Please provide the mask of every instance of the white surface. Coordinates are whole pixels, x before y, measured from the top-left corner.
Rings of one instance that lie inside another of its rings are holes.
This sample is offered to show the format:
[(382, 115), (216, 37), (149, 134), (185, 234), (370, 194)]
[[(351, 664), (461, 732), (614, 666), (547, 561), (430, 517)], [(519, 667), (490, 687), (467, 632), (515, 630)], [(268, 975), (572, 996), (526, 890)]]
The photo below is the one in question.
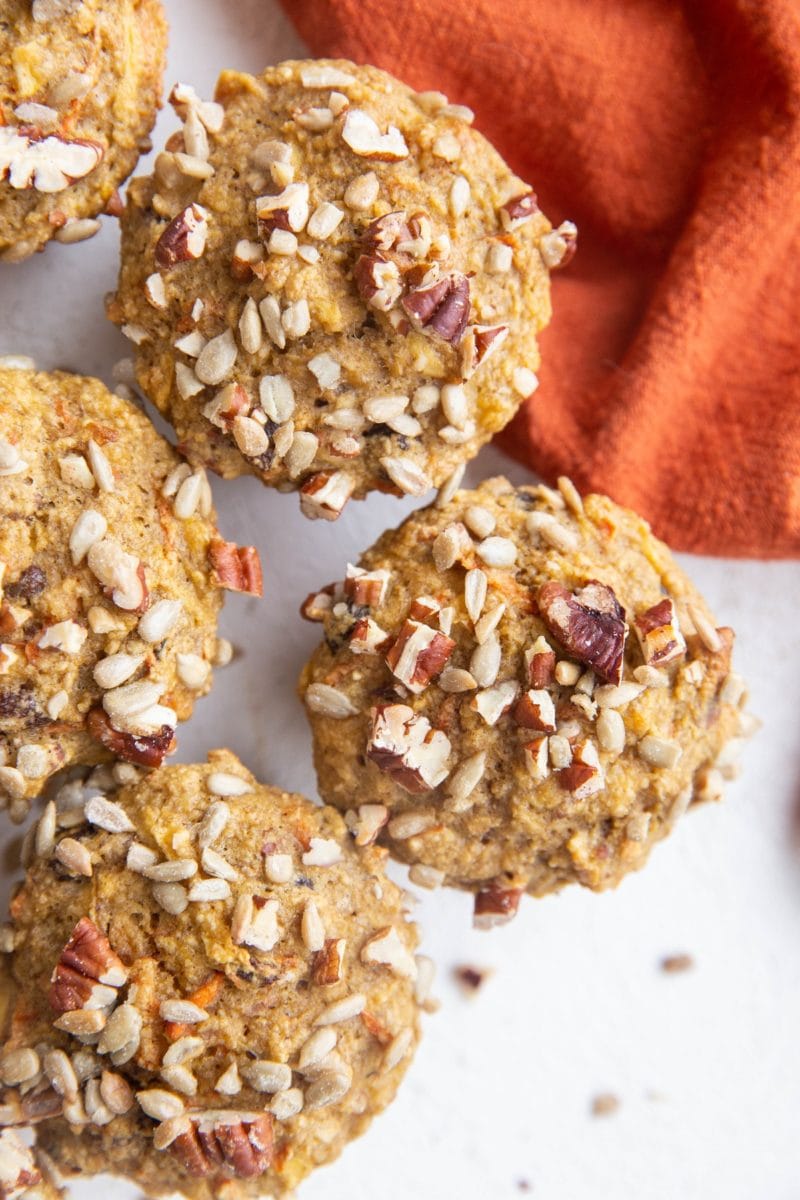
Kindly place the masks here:
[[(513, 1200), (526, 1179), (536, 1200), (792, 1200), (800, 1196), (800, 860), (791, 835), (800, 802), (798, 565), (684, 560), (722, 620), (738, 629), (737, 664), (752, 685), (752, 709), (766, 722), (724, 804), (689, 816), (641, 874), (627, 880), (615, 894), (596, 896), (576, 888), (541, 902), (528, 901), (512, 926), (488, 935), (470, 931), (470, 899), (451, 893), (425, 894), (418, 910), (427, 949), (439, 962), (442, 1010), (427, 1022), (426, 1037), (397, 1101), (364, 1138), (301, 1189), (302, 1200)], [(266, 572), (266, 599), (229, 598), (221, 627), (243, 652), (180, 734), (180, 758), (192, 759), (224, 741), (266, 780), (314, 795), (308, 733), (293, 684), (319, 632), (297, 618), (297, 605), (311, 588), (341, 576), (344, 564), (411, 507), (385, 497), (352, 506), (334, 527), (301, 519), (295, 498), (275, 495), (251, 480), (214, 486), (222, 529), (229, 538), (259, 545)], [(129, 347), (103, 317), (102, 297), (116, 281), (116, 223), (106, 220), (102, 235), (82, 247), (53, 246), (32, 262), (0, 268), (0, 352), (31, 353), (43, 368), (62, 366), (110, 379), (110, 367)], [(301, 50), (284, 20), (268, 0), (166, 0), (172, 28), (168, 79), (183, 78), (208, 95), (220, 67), (255, 69)], [(448, 977), (457, 963), (492, 965), (496, 972), (473, 1001), (463, 999)], [(79, 1198), (116, 1200), (136, 1193), (117, 1181), (76, 1186)], [(687, 951), (697, 958), (695, 971), (667, 977), (657, 967), (663, 954)], [(520, 482), (526, 474), (490, 450), (473, 466), (471, 478), (508, 469)], [(602, 1120), (588, 1115), (593, 1094), (613, 1091), (623, 1102), (618, 1114)], [(174, 127), (170, 112), (161, 117), (159, 134)]]

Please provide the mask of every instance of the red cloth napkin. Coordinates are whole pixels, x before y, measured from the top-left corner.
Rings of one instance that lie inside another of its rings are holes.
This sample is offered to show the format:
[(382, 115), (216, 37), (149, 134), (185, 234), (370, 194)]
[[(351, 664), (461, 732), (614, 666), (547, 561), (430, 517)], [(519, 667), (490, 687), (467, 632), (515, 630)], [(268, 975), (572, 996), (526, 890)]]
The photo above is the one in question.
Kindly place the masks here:
[(554, 277), (554, 321), (542, 339), (541, 388), (499, 440), (505, 449), (551, 482), (560, 472), (641, 512), (674, 547), (698, 552), (765, 557), (796, 556), (800, 551), (800, 0), (315, 0), (282, 0), (286, 11), (314, 53), (378, 64), (418, 89), (437, 89), (476, 110), (476, 124), (535, 189), (550, 220), (574, 219), (580, 230), (578, 254), (563, 274)]

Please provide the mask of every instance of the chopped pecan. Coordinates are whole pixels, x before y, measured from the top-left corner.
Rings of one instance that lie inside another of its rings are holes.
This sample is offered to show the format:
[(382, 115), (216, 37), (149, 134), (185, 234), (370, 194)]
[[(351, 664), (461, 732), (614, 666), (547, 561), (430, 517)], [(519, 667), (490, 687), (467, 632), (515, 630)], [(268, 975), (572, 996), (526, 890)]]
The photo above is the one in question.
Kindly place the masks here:
[(467, 328), (461, 344), (462, 358), (462, 374), (464, 378), (469, 378), (486, 360), (493, 353), (502, 345), (509, 333), (509, 327), (505, 325), (486, 326), (476, 325)]
[(448, 771), (446, 764), (451, 752), (451, 740), (442, 732), (432, 728), (427, 718), (416, 714), (406, 704), (380, 705), (373, 710), (371, 731), (367, 747), (367, 757), (381, 770), (391, 776), (398, 785), (408, 792), (417, 793), (435, 788), (446, 778)]
[(474, 903), (473, 925), (477, 928), (487, 929), (510, 922), (517, 912), (524, 889), (504, 887), (496, 880), (476, 892)]
[(354, 282), (361, 298), (372, 307), (381, 312), (388, 312), (401, 296), (403, 288), (398, 267), (395, 262), (390, 261), (378, 253), (360, 255), (354, 267)]
[(202, 206), (192, 203), (170, 221), (160, 236), (155, 247), (155, 261), (158, 268), (165, 269), (178, 263), (200, 258), (204, 253), (208, 229), (208, 213)]
[(42, 1177), (34, 1159), (32, 1150), (12, 1129), (3, 1129), (0, 1133), (0, 1200), (14, 1200), (25, 1193), (27, 1189), (41, 1182)]
[(370, 617), (357, 619), (350, 632), (348, 642), (350, 650), (356, 654), (376, 654), (384, 651), (391, 640), (385, 631)]
[(342, 977), (342, 970), (345, 947), (345, 939), (327, 938), (324, 943), (323, 948), (314, 954), (311, 971), (312, 982), (319, 986), (327, 986), (338, 982)]
[(259, 597), (263, 596), (263, 580), (261, 564), (257, 548), (250, 546), (239, 546), (235, 543), (216, 538), (208, 546), (208, 556), (212, 569), (212, 581), (224, 589), (251, 594)]
[(368, 572), (362, 568), (348, 564), (344, 584), (344, 591), (347, 598), (356, 606), (376, 607), (382, 603), (392, 574), (387, 569), (378, 569)]
[(334, 472), (320, 472), (310, 477), (300, 489), (300, 502), (302, 514), (311, 519), (321, 518), (330, 521), (338, 519), (354, 488), (354, 480), (344, 470)]
[(546, 733), (554, 733), (556, 729), (556, 718), (554, 702), (549, 692), (543, 689), (535, 690), (528, 690), (516, 703), (513, 712), (514, 721), (520, 726)]
[(534, 190), (530, 190), (508, 201), (500, 209), (501, 220), (505, 229), (509, 231), (518, 228), (529, 220), (539, 211), (538, 199)]
[(310, 593), (300, 607), (300, 614), (305, 620), (316, 623), (322, 622), (332, 609), (332, 601), (336, 588), (335, 584), (326, 585), (319, 591)]
[(256, 203), (256, 211), (259, 233), (263, 239), (267, 240), (272, 232), (276, 229), (298, 233), (305, 227), (309, 214), (309, 185), (304, 182), (289, 183), (279, 194), (259, 197)]
[(239, 1178), (255, 1178), (265, 1173), (274, 1162), (274, 1145), (273, 1122), (270, 1114), (213, 1112), (211, 1111), (192, 1120), (188, 1129), (180, 1134), (170, 1145), (171, 1151), (190, 1175), (200, 1177), (216, 1173), (221, 1167)]
[(573, 595), (564, 585), (553, 581), (543, 585), (537, 590), (536, 598), (541, 616), (548, 629), (561, 643), (569, 654), (585, 665), (589, 666), (608, 683), (618, 684), (622, 677), (624, 648), (627, 634), (624, 611), (611, 588), (596, 581), (590, 581)]
[(547, 688), (553, 681), (555, 670), (555, 653), (551, 651), (533, 651), (528, 661), (529, 678), (532, 688), (537, 689)]
[(395, 676), (413, 693), (420, 694), (443, 669), (454, 651), (456, 643), (450, 638), (426, 625), (407, 618), (386, 657), (386, 662)]
[(372, 1037), (382, 1046), (388, 1046), (393, 1038), (391, 1031), (376, 1016), (365, 1010), (360, 1013), (360, 1018), (363, 1024)]
[(13, 189), (21, 190), (32, 188), (41, 193), (55, 193), (63, 190), (77, 180), (86, 176), (97, 167), (103, 156), (103, 146), (93, 141), (78, 139), (70, 140), (58, 135), (42, 136), (41, 131), (31, 126), (8, 126), (0, 128), (0, 179), (6, 178)]
[(602, 790), (605, 785), (605, 779), (596, 748), (593, 743), (585, 741), (578, 744), (573, 751), (573, 759), (569, 766), (558, 771), (556, 777), (560, 786), (573, 794), (576, 799), (583, 800)]
[(470, 289), (468, 277), (456, 271), (429, 284), (411, 290), (402, 299), (401, 303), (415, 328), (436, 334), (450, 344), (457, 345), (461, 340), (468, 322), (470, 309)]
[(87, 714), (86, 725), (88, 734), (107, 748), (116, 757), (141, 766), (154, 767), (160, 766), (166, 756), (174, 751), (176, 745), (173, 728), (165, 724), (157, 733), (142, 735), (119, 731), (112, 726), (107, 715), (101, 706), (96, 706)]
[(686, 651), (686, 644), (680, 629), (675, 603), (670, 598), (666, 597), (658, 603), (637, 616), (634, 621), (634, 627), (640, 643), (645, 663), (654, 666), (661, 666), (683, 656)]
[(107, 938), (88, 917), (82, 917), (76, 925), (68, 941), (62, 950), (52, 976), (49, 997), (50, 1007), (59, 1014), (86, 1007), (94, 1001), (104, 998), (110, 989), (116, 990), (124, 985), (128, 977), (127, 968), (112, 948)]

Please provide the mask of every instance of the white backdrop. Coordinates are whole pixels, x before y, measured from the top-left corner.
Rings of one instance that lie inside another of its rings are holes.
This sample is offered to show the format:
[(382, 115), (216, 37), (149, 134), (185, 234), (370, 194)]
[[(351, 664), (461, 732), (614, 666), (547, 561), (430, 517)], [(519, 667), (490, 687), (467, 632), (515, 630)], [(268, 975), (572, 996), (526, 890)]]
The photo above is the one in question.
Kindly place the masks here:
[[(723, 622), (738, 629), (737, 664), (752, 686), (752, 708), (766, 724), (745, 755), (743, 773), (723, 804), (688, 816), (669, 842), (656, 849), (649, 867), (612, 894), (596, 896), (577, 889), (524, 905), (513, 925), (487, 935), (470, 930), (470, 899), (451, 893), (423, 894), (418, 910), (426, 950), (439, 962), (441, 1012), (427, 1019), (426, 1037), (397, 1101), (364, 1138), (300, 1189), (303, 1200), (512, 1200), (526, 1189), (539, 1200), (794, 1200), (800, 1197), (800, 858), (792, 833), (800, 812), (800, 681), (799, 566), (683, 559)], [(227, 537), (259, 546), (265, 567), (266, 599), (229, 598), (221, 627), (242, 652), (181, 732), (179, 758), (201, 757), (209, 747), (226, 743), (264, 780), (315, 795), (308, 732), (293, 684), (319, 632), (297, 618), (297, 605), (312, 587), (341, 576), (343, 565), (412, 506), (382, 496), (350, 507), (334, 527), (301, 519), (296, 502), (247, 480), (213, 486), (222, 528)], [(66, 367), (109, 380), (111, 366), (129, 347), (103, 316), (102, 299), (116, 278), (117, 228), (109, 219), (97, 239), (75, 247), (54, 245), (31, 262), (0, 268), (0, 353), (28, 353), (44, 368)], [(303, 50), (273, 0), (165, 0), (172, 29), (167, 79), (184, 79), (209, 96), (220, 68), (255, 70)], [(476, 998), (467, 1001), (451, 981), (451, 969), (464, 962), (495, 970)], [(76, 1185), (79, 1200), (122, 1200), (136, 1192), (117, 1180)], [(490, 449), (471, 470), (471, 479), (506, 469), (520, 482), (526, 473)], [(665, 975), (658, 967), (663, 955), (692, 953), (697, 965), (687, 974)], [(591, 1117), (591, 1097), (610, 1090), (622, 1101), (613, 1117)], [(175, 126), (169, 110), (159, 121), (157, 141)], [(10, 842), (18, 833), (2, 825)]]

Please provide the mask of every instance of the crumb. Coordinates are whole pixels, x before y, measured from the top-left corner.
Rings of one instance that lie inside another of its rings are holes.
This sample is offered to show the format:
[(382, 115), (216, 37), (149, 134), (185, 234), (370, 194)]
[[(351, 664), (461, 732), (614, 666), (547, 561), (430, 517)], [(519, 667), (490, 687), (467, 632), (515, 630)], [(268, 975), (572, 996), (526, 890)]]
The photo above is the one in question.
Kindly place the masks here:
[(521, 1178), (518, 1179), (516, 1184), (518, 1191), (525, 1193), (530, 1193), (532, 1190), (532, 1185), (527, 1179)]
[(466, 964), (453, 967), (452, 973), (455, 981), (465, 996), (474, 996), (493, 973), (490, 968), (484, 968)]
[(591, 1110), (592, 1115), (596, 1117), (604, 1117), (613, 1115), (619, 1108), (621, 1103), (618, 1097), (611, 1093), (601, 1093), (592, 1098)]
[(660, 964), (662, 972), (669, 974), (680, 973), (693, 969), (695, 963), (692, 956), (685, 953), (671, 955), (663, 957)]

